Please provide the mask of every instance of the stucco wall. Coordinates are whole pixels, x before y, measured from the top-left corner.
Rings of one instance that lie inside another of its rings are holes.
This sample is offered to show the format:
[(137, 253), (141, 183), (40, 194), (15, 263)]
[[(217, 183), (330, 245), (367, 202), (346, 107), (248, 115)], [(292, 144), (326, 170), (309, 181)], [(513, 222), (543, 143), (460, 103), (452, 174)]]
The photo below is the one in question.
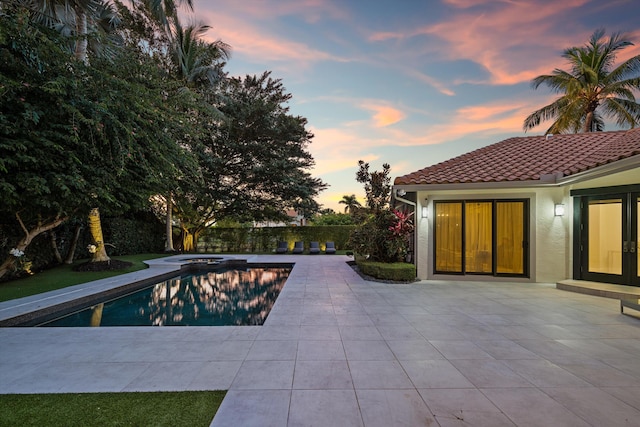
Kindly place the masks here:
[[(521, 189), (485, 189), (473, 191), (465, 190), (419, 191), (417, 196), (417, 222), (416, 245), (417, 272), (420, 279), (443, 279), (452, 278), (458, 280), (523, 280), (515, 279), (494, 278), (490, 276), (443, 276), (433, 274), (433, 239), (432, 234), (433, 222), (433, 201), (441, 200), (525, 198), (530, 200), (530, 277), (527, 281), (555, 283), (560, 280), (571, 278), (572, 262), (573, 205), (570, 195), (570, 189), (603, 187), (607, 186), (640, 183), (640, 170), (636, 169), (614, 175), (564, 186)], [(554, 204), (563, 204), (566, 209), (563, 217), (554, 216)], [(429, 218), (421, 218), (422, 206), (427, 206)]]
[[(636, 184), (640, 184), (640, 164), (639, 166), (622, 172), (603, 172), (607, 174), (597, 178), (582, 177), (579, 181), (573, 182), (574, 177), (567, 178), (565, 183), (560, 185), (523, 188), (444, 190), (417, 191), (416, 248), (417, 274), (420, 279), (491, 280), (505, 280), (518, 281), (524, 279), (502, 278), (495, 278), (491, 276), (443, 276), (433, 274), (433, 201), (438, 200), (525, 198), (530, 199), (530, 277), (526, 281), (555, 283), (560, 280), (572, 277), (573, 249), (573, 202), (570, 195), (571, 189), (584, 189)], [(566, 209), (563, 217), (554, 216), (554, 204), (563, 204)], [(422, 206), (427, 206), (429, 218), (422, 218)], [(410, 186), (402, 186), (407, 191), (412, 191)], [(635, 163), (629, 162), (632, 168)]]

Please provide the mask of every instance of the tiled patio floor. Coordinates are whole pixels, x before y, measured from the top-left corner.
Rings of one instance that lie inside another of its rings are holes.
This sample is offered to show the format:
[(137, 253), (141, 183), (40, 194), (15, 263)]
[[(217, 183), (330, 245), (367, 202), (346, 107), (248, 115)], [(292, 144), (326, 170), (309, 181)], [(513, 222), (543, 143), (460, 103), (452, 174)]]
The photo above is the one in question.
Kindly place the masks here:
[(425, 281), (402, 286), (363, 281), (346, 263), (346, 256), (259, 256), (256, 261), (296, 261), (296, 265), (264, 326), (252, 327), (78, 328), (0, 328), (0, 393), (33, 393), (229, 389), (212, 426), (576, 426), (640, 426), (640, 319), (620, 314), (617, 300), (560, 291), (550, 284)]

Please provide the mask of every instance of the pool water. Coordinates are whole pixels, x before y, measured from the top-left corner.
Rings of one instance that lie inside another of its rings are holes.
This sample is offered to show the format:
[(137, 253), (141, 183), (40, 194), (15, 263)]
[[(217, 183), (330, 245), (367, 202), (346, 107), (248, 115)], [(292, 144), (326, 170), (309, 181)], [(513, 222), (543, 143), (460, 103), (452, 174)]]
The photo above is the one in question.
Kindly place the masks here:
[(228, 268), (211, 271), (201, 271), (172, 278), (114, 300), (98, 304), (80, 311), (39, 326), (71, 327), (94, 326), (183, 326), (262, 325), (277, 298), (292, 268), (276, 267), (253, 267), (239, 269)]

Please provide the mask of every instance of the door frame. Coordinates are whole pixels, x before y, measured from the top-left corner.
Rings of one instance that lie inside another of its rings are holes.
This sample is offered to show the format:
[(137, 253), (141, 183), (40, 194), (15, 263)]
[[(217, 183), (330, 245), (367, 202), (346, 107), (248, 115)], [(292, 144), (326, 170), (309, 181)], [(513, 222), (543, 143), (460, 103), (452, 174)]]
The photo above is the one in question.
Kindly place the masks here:
[[(638, 224), (638, 199), (640, 195), (640, 184), (574, 190), (569, 193), (573, 198), (573, 278), (580, 280), (587, 280), (636, 286), (640, 286), (640, 278), (638, 274), (638, 264), (637, 249), (639, 235)], [(633, 253), (628, 246), (627, 252), (623, 252), (623, 270), (621, 276), (602, 273), (590, 273), (586, 270), (588, 253), (586, 247), (588, 233), (585, 215), (589, 199), (595, 197), (606, 197), (622, 196), (623, 202), (623, 229), (623, 242), (627, 241), (629, 246), (633, 245)]]

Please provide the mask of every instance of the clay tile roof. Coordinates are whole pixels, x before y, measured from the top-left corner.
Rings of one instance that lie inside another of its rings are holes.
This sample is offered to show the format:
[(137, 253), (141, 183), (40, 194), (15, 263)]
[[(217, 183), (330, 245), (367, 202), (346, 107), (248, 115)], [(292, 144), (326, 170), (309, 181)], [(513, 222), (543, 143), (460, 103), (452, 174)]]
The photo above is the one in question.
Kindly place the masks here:
[(559, 176), (568, 176), (619, 160), (640, 154), (640, 128), (626, 131), (598, 132), (544, 136), (513, 137), (394, 179), (394, 185), (468, 183), (549, 180)]

